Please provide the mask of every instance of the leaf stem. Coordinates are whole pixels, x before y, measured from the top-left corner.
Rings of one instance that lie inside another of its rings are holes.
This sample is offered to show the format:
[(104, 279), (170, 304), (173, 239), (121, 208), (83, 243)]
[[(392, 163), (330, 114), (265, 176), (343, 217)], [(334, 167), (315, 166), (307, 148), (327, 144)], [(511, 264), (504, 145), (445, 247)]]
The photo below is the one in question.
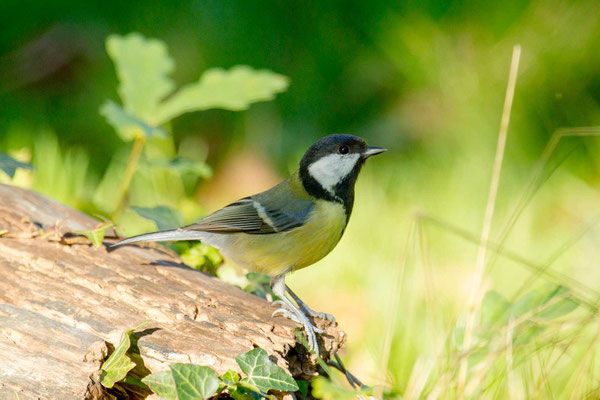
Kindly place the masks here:
[(119, 195), (118, 197), (117, 206), (113, 212), (113, 217), (121, 213), (125, 205), (130, 185), (137, 168), (145, 143), (145, 137), (140, 135), (135, 137), (132, 149), (128, 159), (119, 189)]

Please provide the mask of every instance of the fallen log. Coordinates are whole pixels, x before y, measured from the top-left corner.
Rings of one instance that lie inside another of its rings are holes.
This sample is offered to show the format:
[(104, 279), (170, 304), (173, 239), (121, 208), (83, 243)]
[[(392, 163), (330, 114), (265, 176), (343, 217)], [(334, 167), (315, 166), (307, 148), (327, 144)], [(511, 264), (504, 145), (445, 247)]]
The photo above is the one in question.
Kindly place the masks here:
[[(0, 184), (0, 398), (39, 399), (63, 399), (100, 398), (102, 389), (93, 378), (101, 361), (119, 341), (124, 330), (130, 329), (145, 321), (151, 321), (136, 338), (145, 373), (162, 371), (175, 362), (190, 362), (212, 367), (219, 374), (229, 369), (238, 370), (235, 357), (259, 345), (281, 366), (297, 378), (306, 378), (317, 374), (316, 362), (297, 341), (294, 330), (298, 326), (285, 318), (271, 317), (273, 309), (266, 301), (210, 276), (188, 268), (175, 257), (160, 250), (128, 246), (109, 253), (105, 246), (94, 247), (86, 241), (68, 244), (65, 234), (77, 230), (92, 229), (98, 221), (36, 193)], [(329, 357), (344, 342), (344, 333), (325, 321), (316, 321), (326, 332), (321, 341), (321, 353)]]

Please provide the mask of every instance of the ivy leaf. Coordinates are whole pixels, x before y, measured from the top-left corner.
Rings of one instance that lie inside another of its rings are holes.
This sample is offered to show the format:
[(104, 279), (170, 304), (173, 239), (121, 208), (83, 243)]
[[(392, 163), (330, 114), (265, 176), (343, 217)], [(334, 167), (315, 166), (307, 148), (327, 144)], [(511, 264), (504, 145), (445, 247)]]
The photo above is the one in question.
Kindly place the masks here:
[(308, 394), (308, 382), (305, 380), (296, 380), (296, 382), (299, 388), (300, 393), (301, 393), (305, 396), (309, 395)]
[(32, 170), (32, 166), (29, 164), (21, 162), (4, 153), (0, 153), (0, 169), (6, 173), (10, 178), (13, 178), (15, 174), (17, 168), (27, 169)]
[(175, 383), (172, 374), (170, 370), (158, 372), (147, 376), (142, 379), (142, 382), (148, 386), (155, 394), (164, 399), (169, 400), (177, 400), (177, 395)]
[(250, 104), (261, 101), (265, 101), (273, 99), (275, 95), (287, 89), (288, 85), (288, 80), (285, 76), (265, 70), (258, 71), (246, 66), (235, 66), (228, 71), (218, 68), (208, 70), (203, 74), (198, 82), (186, 85), (173, 95), (158, 106), (154, 120), (155, 124), (162, 124), (186, 112), (199, 111), (214, 108), (219, 108), (236, 111), (248, 108)]
[(133, 206), (130, 208), (142, 217), (150, 220), (154, 222), (159, 230), (164, 230), (173, 229), (182, 226), (184, 222), (183, 218), (179, 212), (166, 206), (159, 206), (150, 208)]
[(172, 376), (175, 383), (176, 391), (178, 400), (187, 400), (206, 399), (213, 395), (217, 390), (219, 385), (219, 381), (215, 372), (209, 367), (190, 364), (177, 363), (170, 366)]
[(233, 386), (237, 384), (239, 382), (240, 378), (239, 374), (235, 371), (231, 369), (227, 371), (227, 372), (220, 376), (221, 381), (227, 385), (229, 386)]
[(100, 247), (102, 244), (106, 230), (113, 227), (115, 225), (111, 222), (105, 222), (98, 225), (92, 230), (84, 230), (74, 231), (74, 233), (83, 235), (87, 237), (92, 243), (94, 247)]
[(130, 141), (138, 137), (143, 137), (147, 139), (157, 136), (162, 137), (166, 137), (167, 135), (166, 131), (159, 127), (153, 126), (150, 125), (134, 115), (126, 111), (119, 105), (112, 101), (107, 101), (100, 107), (100, 114), (103, 115), (119, 135), (124, 141)]
[(174, 69), (174, 61), (170, 58), (166, 45), (162, 41), (154, 39), (148, 39), (137, 33), (132, 33), (125, 36), (112, 35), (107, 38), (106, 44), (107, 52), (115, 64), (120, 84), (118, 90), (126, 111), (146, 121), (151, 121), (159, 102), (172, 92), (175, 86), (173, 81), (168, 76)]
[(131, 336), (136, 328), (124, 332), (123, 337), (121, 341), (114, 351), (104, 363), (101, 368), (102, 371), (101, 376), (101, 384), (107, 388), (112, 388), (116, 382), (123, 380), (129, 371), (135, 367), (135, 364), (126, 354), (131, 345)]
[(242, 387), (238, 387), (231, 391), (229, 391), (229, 395), (235, 400), (255, 400), (260, 399), (260, 400), (264, 399), (264, 397), (250, 390), (246, 389)]
[(271, 361), (268, 357), (266, 351), (260, 348), (256, 348), (235, 358), (242, 371), (248, 376), (241, 381), (246, 382), (257, 387), (261, 391), (266, 393), (271, 389), (282, 391), (297, 391), (299, 388), (295, 380), (282, 369)]

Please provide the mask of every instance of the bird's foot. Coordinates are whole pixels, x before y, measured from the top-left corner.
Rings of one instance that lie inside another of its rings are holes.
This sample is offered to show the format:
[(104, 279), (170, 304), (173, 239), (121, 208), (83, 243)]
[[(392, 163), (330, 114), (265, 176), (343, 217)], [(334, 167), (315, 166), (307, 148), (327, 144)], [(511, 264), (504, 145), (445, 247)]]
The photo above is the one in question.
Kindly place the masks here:
[[(273, 312), (272, 316), (280, 315), (302, 325), (304, 324), (301, 318), (298, 317), (298, 314), (302, 314), (303, 310), (294, 309), (290, 309), (287, 304), (280, 300), (276, 300), (271, 303), (279, 308)], [(315, 333), (323, 334), (324, 330), (315, 326), (314, 324), (311, 324)], [(302, 316), (306, 317), (306, 313)]]
[(335, 317), (331, 314), (326, 313), (322, 312), (318, 312), (311, 309), (308, 306), (304, 305), (305, 306), (301, 307), (302, 311), (307, 315), (313, 317), (324, 319), (334, 323), (336, 322)]
[(328, 313), (318, 312), (313, 310), (305, 303), (286, 285), (286, 290), (292, 297), (296, 302), (304, 314), (310, 317), (314, 317), (324, 319), (329, 321), (335, 324), (336, 321), (334, 316)]
[(314, 351), (318, 358), (319, 354), (319, 350), (316, 335), (318, 333), (323, 333), (323, 330), (314, 326), (305, 314), (299, 309), (289, 307), (288, 305), (280, 301), (276, 301), (272, 303), (281, 307), (274, 311), (272, 315), (275, 316), (280, 315), (292, 320), (303, 326), (308, 344), (309, 351)]

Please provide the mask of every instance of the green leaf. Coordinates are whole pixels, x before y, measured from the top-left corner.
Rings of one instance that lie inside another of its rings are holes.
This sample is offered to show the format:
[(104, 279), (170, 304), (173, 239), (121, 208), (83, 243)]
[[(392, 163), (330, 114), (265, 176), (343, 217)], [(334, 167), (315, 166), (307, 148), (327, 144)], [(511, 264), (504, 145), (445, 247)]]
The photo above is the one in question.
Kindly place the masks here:
[(300, 393), (301, 393), (305, 396), (309, 395), (308, 394), (308, 382), (304, 380), (296, 380), (296, 382), (299, 388)]
[(130, 141), (138, 137), (143, 137), (147, 139), (157, 136), (163, 137), (167, 137), (167, 132), (160, 127), (152, 126), (148, 124), (136, 116), (126, 111), (119, 105), (112, 101), (107, 101), (100, 107), (100, 114), (104, 116), (124, 141)]
[(244, 379), (242, 379), (237, 383), (238, 388), (242, 388), (247, 390), (253, 393), (261, 393), (261, 389), (260, 389), (255, 385), (251, 383)]
[(282, 391), (296, 391), (299, 389), (294, 379), (281, 368), (269, 360), (266, 350), (260, 348), (256, 348), (235, 358), (242, 371), (248, 376), (242, 380), (251, 384), (262, 391), (266, 392), (271, 389)]
[(507, 323), (510, 315), (509, 312), (511, 308), (511, 303), (504, 299), (504, 297), (499, 293), (495, 291), (488, 291), (485, 295), (482, 303), (481, 320), (481, 326), (488, 327), (494, 324), (499, 324), (503, 325)]
[(213, 395), (217, 390), (219, 385), (219, 381), (215, 372), (209, 367), (190, 364), (177, 363), (170, 366), (172, 375), (175, 383), (178, 400), (185, 400), (206, 399)]
[(212, 176), (212, 169), (205, 163), (201, 161), (196, 161), (178, 157), (166, 160), (154, 160), (145, 162), (150, 168), (162, 168), (175, 171), (181, 174), (190, 173), (203, 178), (208, 178)]
[(130, 208), (142, 217), (150, 220), (154, 222), (159, 230), (166, 230), (181, 227), (184, 223), (183, 218), (179, 212), (166, 206), (159, 206), (150, 208), (133, 206)]
[(523, 345), (527, 343), (534, 338), (540, 333), (546, 329), (546, 327), (539, 324), (534, 323), (530, 322), (524, 322), (517, 327), (514, 332), (513, 337), (513, 342), (514, 346)]
[(229, 392), (229, 395), (235, 400), (251, 400), (264, 399), (264, 397), (257, 394), (244, 388), (240, 387), (239, 387)]
[(240, 378), (239, 374), (235, 371), (231, 369), (219, 377), (226, 384), (232, 386), (238, 383), (240, 379)]
[(110, 222), (104, 222), (97, 226), (91, 230), (84, 230), (74, 231), (74, 233), (83, 235), (87, 237), (92, 243), (96, 247), (100, 247), (102, 244), (106, 230), (113, 227), (115, 225)]
[(107, 52), (114, 62), (120, 83), (118, 91), (124, 105), (125, 110), (147, 121), (151, 121), (159, 102), (172, 92), (174, 84), (168, 75), (174, 68), (174, 62), (170, 57), (166, 46), (162, 41), (154, 39), (148, 39), (137, 33), (132, 33), (125, 36), (112, 35), (107, 38), (106, 44)]
[(157, 395), (162, 398), (168, 400), (177, 400), (177, 396), (175, 384), (171, 371), (167, 370), (151, 374), (143, 378), (142, 381), (144, 383)]
[(13, 178), (15, 174), (17, 168), (27, 169), (32, 170), (32, 166), (29, 164), (21, 162), (4, 153), (0, 153), (0, 169), (6, 173), (10, 178)]
[(105, 388), (112, 388), (116, 382), (123, 380), (129, 371), (135, 367), (135, 364), (126, 354), (131, 345), (131, 336), (135, 329), (128, 330), (124, 332), (122, 340), (102, 366), (101, 383)]
[(556, 296), (563, 296), (568, 290), (566, 287), (547, 284), (527, 293), (514, 303), (510, 311), (512, 315), (517, 316), (533, 311), (547, 303)]
[(247, 66), (236, 66), (228, 71), (218, 68), (207, 70), (202, 76), (198, 82), (186, 85), (168, 99), (158, 106), (154, 121), (157, 124), (162, 124), (186, 112), (199, 111), (214, 108), (221, 108), (234, 111), (246, 109), (251, 104), (255, 102), (271, 100), (275, 95), (287, 89), (288, 85), (288, 80), (285, 76), (265, 70), (257, 71)]
[(550, 319), (554, 319), (560, 317), (569, 313), (578, 307), (579, 303), (573, 299), (568, 297), (566, 297), (554, 303), (549, 305), (535, 315), (541, 318), (549, 320)]
[(203, 243), (195, 243), (188, 248), (181, 254), (181, 258), (184, 263), (192, 268), (197, 269), (215, 276), (219, 266), (223, 264), (224, 260), (222, 256), (218, 250), (210, 246)]
[(247, 292), (255, 295), (264, 299), (266, 299), (268, 294), (274, 295), (270, 287), (270, 277), (264, 274), (258, 273), (250, 272), (245, 275), (249, 283), (242, 289)]

